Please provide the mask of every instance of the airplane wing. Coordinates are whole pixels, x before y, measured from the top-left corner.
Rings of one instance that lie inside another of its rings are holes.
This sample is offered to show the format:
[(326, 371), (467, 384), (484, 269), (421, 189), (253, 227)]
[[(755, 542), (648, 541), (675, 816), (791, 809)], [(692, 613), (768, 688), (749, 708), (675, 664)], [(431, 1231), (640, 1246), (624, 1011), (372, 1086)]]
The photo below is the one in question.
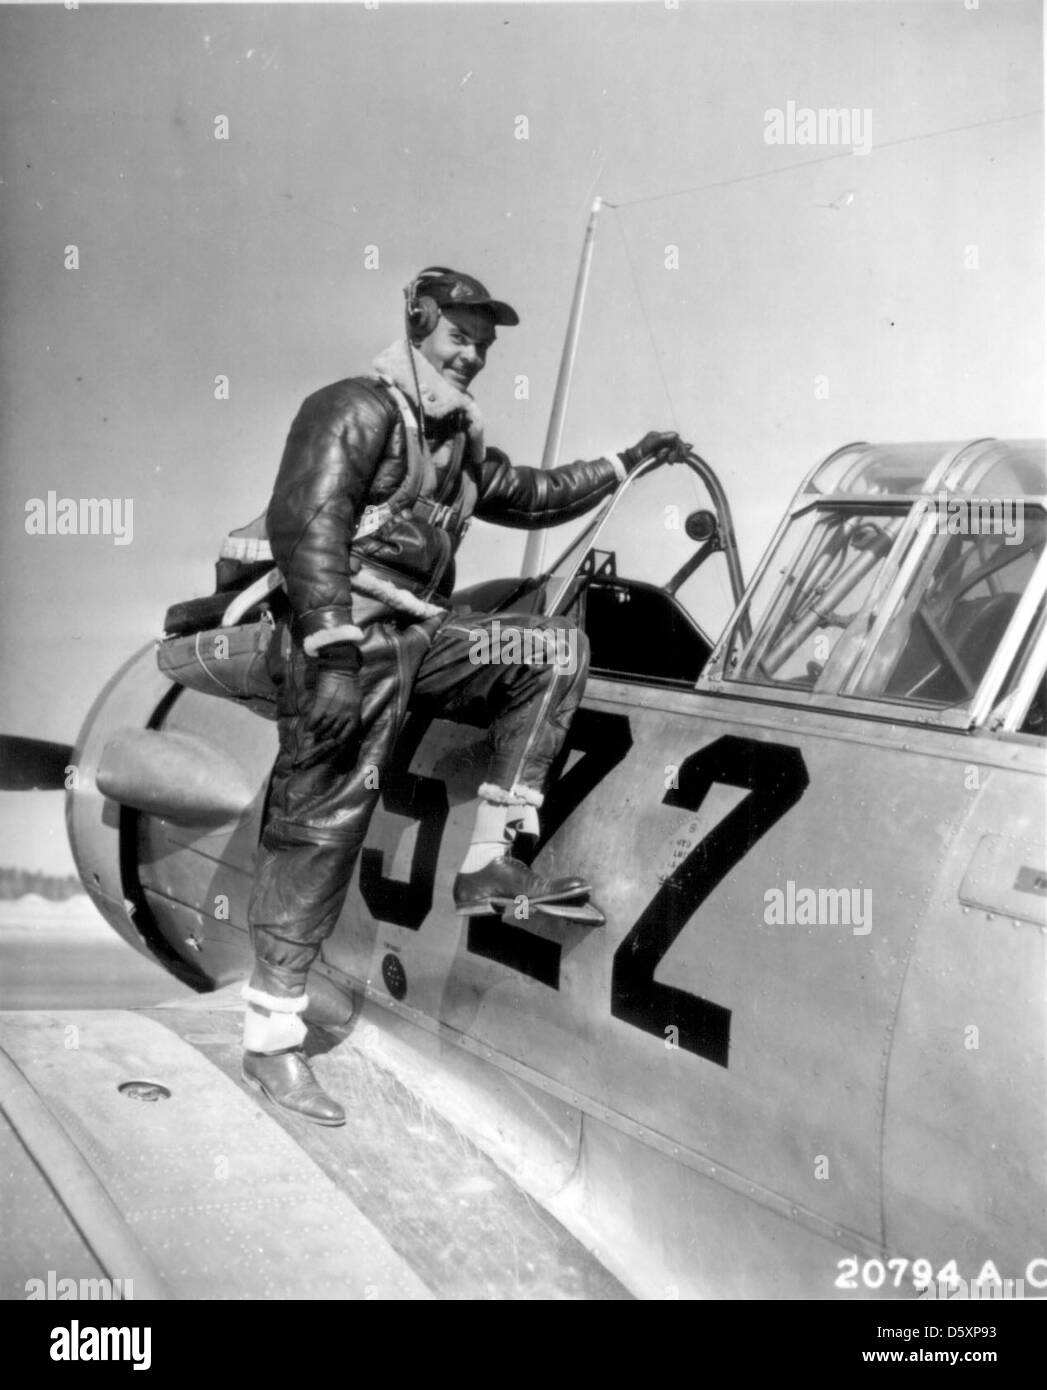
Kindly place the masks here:
[(234, 990), (205, 999), (140, 1011), (0, 1013), (0, 1145), (6, 1169), (4, 1299), (63, 1296), (60, 1280), (119, 1281), (123, 1297), (190, 1299), (623, 1299), (631, 1296), (584, 1246), (525, 1194), (457, 1128), (372, 1056), (350, 1036), (313, 1058), (319, 1077), (347, 1104), (348, 1124), (339, 1130), (322, 1130), (261, 1105), (239, 1079), (241, 1009)]

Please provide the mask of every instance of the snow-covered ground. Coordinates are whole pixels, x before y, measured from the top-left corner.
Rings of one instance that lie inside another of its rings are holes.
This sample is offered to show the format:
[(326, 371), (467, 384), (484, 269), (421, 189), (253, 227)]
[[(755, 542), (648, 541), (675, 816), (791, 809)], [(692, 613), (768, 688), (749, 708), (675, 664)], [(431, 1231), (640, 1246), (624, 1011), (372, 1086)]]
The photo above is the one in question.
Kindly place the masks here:
[(0, 900), (0, 933), (11, 929), (29, 931), (44, 930), (56, 928), (67, 929), (75, 924), (86, 935), (113, 936), (114, 932), (85, 893), (80, 893), (64, 900), (50, 900), (31, 892), (17, 899)]
[(14, 900), (0, 900), (0, 1009), (51, 1009), (145, 1007), (181, 997), (193, 997), (193, 992), (170, 976), (162, 967), (126, 944), (112, 929), (84, 893), (62, 901), (51, 901), (33, 893)]

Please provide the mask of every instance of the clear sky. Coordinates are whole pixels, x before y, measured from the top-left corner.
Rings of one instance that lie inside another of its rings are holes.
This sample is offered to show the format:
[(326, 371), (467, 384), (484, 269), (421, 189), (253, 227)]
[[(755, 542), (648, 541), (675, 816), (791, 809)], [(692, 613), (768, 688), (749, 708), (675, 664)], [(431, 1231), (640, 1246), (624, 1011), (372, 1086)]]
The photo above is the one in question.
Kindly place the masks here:
[[(631, 444), (649, 428), (676, 425), (721, 472), (731, 499), (748, 574), (802, 474), (843, 442), (1043, 434), (1043, 120), (1043, 91), (1040, 4), (1011, 0), (839, 3), (395, 4), (377, 5), (0, 6), (0, 486), (4, 732), (72, 740), (99, 686), (125, 657), (157, 634), (168, 603), (209, 591), (220, 537), (264, 508), (288, 425), (304, 395), (361, 369), (400, 332), (401, 287), (421, 265), (441, 262), (472, 272), (519, 309), (522, 326), (504, 331), (476, 388), (490, 438), (523, 464), (539, 460), (585, 219), (594, 194), (626, 206), (602, 214), (563, 457), (591, 456)], [(65, 873), (70, 867), (58, 794), (0, 795), (0, 861)], [(133, 500), (133, 539), (26, 534), (26, 501), (57, 495)], [(788, 106), (870, 112), (871, 153), (766, 142), (767, 112)], [(474, 526), (461, 559), (464, 582), (517, 570), (522, 534)], [(637, 514), (633, 541), (656, 570), (664, 533), (657, 519)], [(229, 400), (215, 400), (215, 376), (229, 377)]]

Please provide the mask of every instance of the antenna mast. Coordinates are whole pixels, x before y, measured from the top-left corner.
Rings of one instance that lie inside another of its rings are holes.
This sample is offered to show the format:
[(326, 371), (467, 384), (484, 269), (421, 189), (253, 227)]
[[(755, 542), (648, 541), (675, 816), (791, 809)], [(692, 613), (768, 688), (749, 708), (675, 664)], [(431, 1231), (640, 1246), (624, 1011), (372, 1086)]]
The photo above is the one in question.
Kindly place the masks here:
[[(566, 336), (560, 362), (549, 423), (540, 467), (544, 470), (556, 466), (561, 447), (566, 409), (575, 360), (582, 312), (588, 281), (594, 242), (596, 218), (602, 206), (602, 199), (597, 196), (592, 205), (583, 243)], [(547, 530), (529, 531), (523, 559), (522, 576), (531, 577), (541, 572)]]

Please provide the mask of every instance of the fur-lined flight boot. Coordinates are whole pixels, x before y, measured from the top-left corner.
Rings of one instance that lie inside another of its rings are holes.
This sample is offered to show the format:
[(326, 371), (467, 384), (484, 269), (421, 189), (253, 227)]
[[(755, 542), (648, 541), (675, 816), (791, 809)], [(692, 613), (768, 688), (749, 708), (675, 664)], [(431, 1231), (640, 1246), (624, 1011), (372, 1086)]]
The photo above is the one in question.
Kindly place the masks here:
[(243, 1079), (278, 1107), (309, 1121), (328, 1126), (341, 1126), (347, 1121), (344, 1108), (320, 1087), (302, 1047), (307, 1031), (301, 1016), (308, 1006), (308, 996), (280, 997), (245, 984), (242, 992), (247, 1004), (244, 1023), (244, 1049), (242, 1067)]
[(479, 789), (480, 798), (473, 838), (460, 872), (455, 878), (452, 891), (456, 910), (462, 915), (473, 916), (502, 910), (524, 899), (534, 906), (582, 898), (591, 891), (591, 884), (580, 876), (566, 876), (549, 879), (542, 878), (510, 853), (518, 834), (538, 835), (537, 811), (542, 801), (542, 794), (519, 785), (508, 791), (485, 782)]

